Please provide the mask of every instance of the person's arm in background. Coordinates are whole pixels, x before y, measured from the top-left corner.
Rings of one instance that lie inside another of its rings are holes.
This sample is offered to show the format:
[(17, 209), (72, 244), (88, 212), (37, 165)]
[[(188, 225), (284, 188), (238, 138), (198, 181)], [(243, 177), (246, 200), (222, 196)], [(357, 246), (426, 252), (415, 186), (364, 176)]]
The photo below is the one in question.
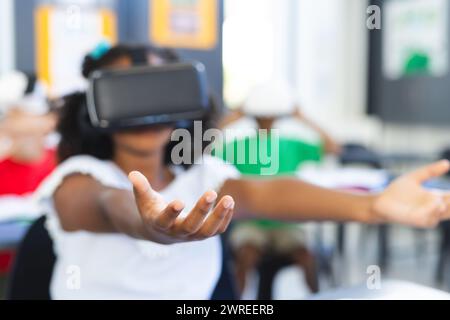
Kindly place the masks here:
[(0, 123), (0, 148), (0, 158), (9, 158), (24, 163), (31, 163), (40, 159), (45, 151), (45, 139), (55, 128), (57, 120), (56, 114), (52, 112), (41, 115), (36, 115), (23, 111), (18, 108), (9, 111)]
[(318, 133), (323, 143), (325, 153), (328, 154), (339, 155), (342, 150), (340, 144), (333, 138), (323, 129), (318, 125), (310, 119), (305, 116), (300, 109), (300, 107), (297, 107), (295, 112), (294, 117), (299, 120)]
[(379, 194), (375, 195), (359, 195), (326, 189), (303, 182), (297, 179), (243, 180), (229, 180), (224, 184), (221, 194), (229, 194), (236, 200), (236, 218), (267, 218), (276, 220), (297, 221), (354, 221), (366, 223), (397, 223), (419, 227), (435, 227), (441, 220), (450, 218), (450, 195), (443, 195), (425, 190), (421, 185), (426, 180), (443, 175), (448, 171), (450, 166), (448, 161), (444, 160), (417, 170), (401, 177), (394, 181), (389, 187)]
[(7, 158), (11, 155), (13, 144), (13, 142), (9, 134), (0, 128), (0, 161), (1, 161)]
[(16, 108), (8, 112), (5, 116), (0, 123), (0, 132), (14, 136), (39, 136), (46, 135), (50, 133), (54, 130), (56, 126), (57, 118), (56, 114), (51, 112), (43, 115), (35, 115), (21, 110)]

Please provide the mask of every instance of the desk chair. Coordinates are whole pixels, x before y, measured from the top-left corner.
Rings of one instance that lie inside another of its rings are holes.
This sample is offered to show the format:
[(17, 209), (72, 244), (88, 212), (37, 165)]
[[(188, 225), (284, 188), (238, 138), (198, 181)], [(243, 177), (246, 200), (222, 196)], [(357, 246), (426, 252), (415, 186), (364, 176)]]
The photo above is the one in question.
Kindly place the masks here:
[(7, 288), (6, 299), (11, 300), (50, 300), (49, 286), (55, 260), (55, 256), (52, 247), (52, 242), (45, 228), (45, 217), (41, 217), (30, 227), (19, 247)]
[[(450, 221), (446, 221), (441, 223), (439, 227), (441, 234), (441, 241), (439, 249), (439, 256), (436, 270), (435, 279), (436, 283), (440, 285), (444, 283), (445, 277), (445, 272), (449, 265), (450, 259)], [(450, 160), (450, 148), (447, 148), (441, 152), (440, 158)], [(450, 177), (450, 173), (448, 173), (446, 177)]]

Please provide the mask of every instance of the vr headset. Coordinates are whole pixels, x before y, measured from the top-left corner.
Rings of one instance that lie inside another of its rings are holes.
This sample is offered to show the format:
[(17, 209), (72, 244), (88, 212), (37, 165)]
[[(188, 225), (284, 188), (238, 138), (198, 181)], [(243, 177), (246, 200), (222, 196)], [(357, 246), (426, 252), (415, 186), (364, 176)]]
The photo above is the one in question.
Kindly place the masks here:
[(152, 125), (174, 123), (201, 119), (209, 109), (209, 92), (207, 86), (206, 72), (204, 65), (198, 62), (180, 63), (148, 67), (150, 66), (137, 67), (121, 70), (108, 70), (94, 72), (91, 76), (87, 96), (87, 106), (90, 119), (94, 127), (109, 131), (137, 128)]

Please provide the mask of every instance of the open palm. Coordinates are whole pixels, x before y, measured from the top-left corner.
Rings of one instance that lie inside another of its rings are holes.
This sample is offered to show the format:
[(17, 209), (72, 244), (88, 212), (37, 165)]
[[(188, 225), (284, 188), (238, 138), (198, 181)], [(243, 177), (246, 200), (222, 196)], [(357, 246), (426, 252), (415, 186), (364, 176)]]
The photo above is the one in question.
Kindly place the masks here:
[(132, 172), (129, 176), (130, 180), (133, 184), (136, 203), (143, 222), (149, 233), (156, 237), (159, 243), (170, 244), (179, 242), (194, 241), (201, 240), (218, 235), (226, 231), (232, 219), (234, 211), (234, 200), (229, 196), (225, 196), (213, 206), (217, 199), (217, 194), (213, 191), (206, 192), (198, 201), (185, 217), (179, 217), (184, 208), (184, 204), (177, 200), (167, 203), (160, 194), (153, 189), (145, 176), (138, 172)]
[(438, 177), (449, 171), (450, 165), (448, 161), (443, 160), (439, 162), (426, 166), (403, 176), (397, 179), (382, 192), (374, 202), (373, 209), (376, 215), (383, 221), (408, 225), (416, 227), (430, 228), (436, 226), (441, 220), (450, 219), (450, 196), (442, 193), (430, 191), (422, 187), (422, 183), (429, 179)]

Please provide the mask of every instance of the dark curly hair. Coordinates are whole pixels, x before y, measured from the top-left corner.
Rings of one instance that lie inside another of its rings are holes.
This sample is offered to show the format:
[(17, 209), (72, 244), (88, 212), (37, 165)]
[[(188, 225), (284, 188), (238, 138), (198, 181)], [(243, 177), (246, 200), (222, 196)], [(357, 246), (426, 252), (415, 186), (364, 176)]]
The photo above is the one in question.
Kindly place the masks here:
[(89, 54), (85, 56), (82, 66), (82, 73), (83, 77), (88, 78), (92, 72), (109, 67), (111, 65), (116, 61), (121, 58), (127, 57), (132, 59), (131, 47), (124, 45), (119, 45), (114, 47), (113, 47), (106, 52), (103, 56), (97, 59), (93, 57)]
[(180, 61), (180, 57), (174, 50), (166, 48), (162, 48), (146, 45), (121, 44), (111, 48), (101, 57), (97, 59), (94, 58), (89, 54), (85, 56), (82, 66), (82, 76), (87, 79), (92, 72), (109, 67), (111, 65), (120, 58), (129, 57), (134, 65), (144, 65), (148, 64), (148, 55), (152, 54), (161, 58), (163, 62), (170, 63)]

